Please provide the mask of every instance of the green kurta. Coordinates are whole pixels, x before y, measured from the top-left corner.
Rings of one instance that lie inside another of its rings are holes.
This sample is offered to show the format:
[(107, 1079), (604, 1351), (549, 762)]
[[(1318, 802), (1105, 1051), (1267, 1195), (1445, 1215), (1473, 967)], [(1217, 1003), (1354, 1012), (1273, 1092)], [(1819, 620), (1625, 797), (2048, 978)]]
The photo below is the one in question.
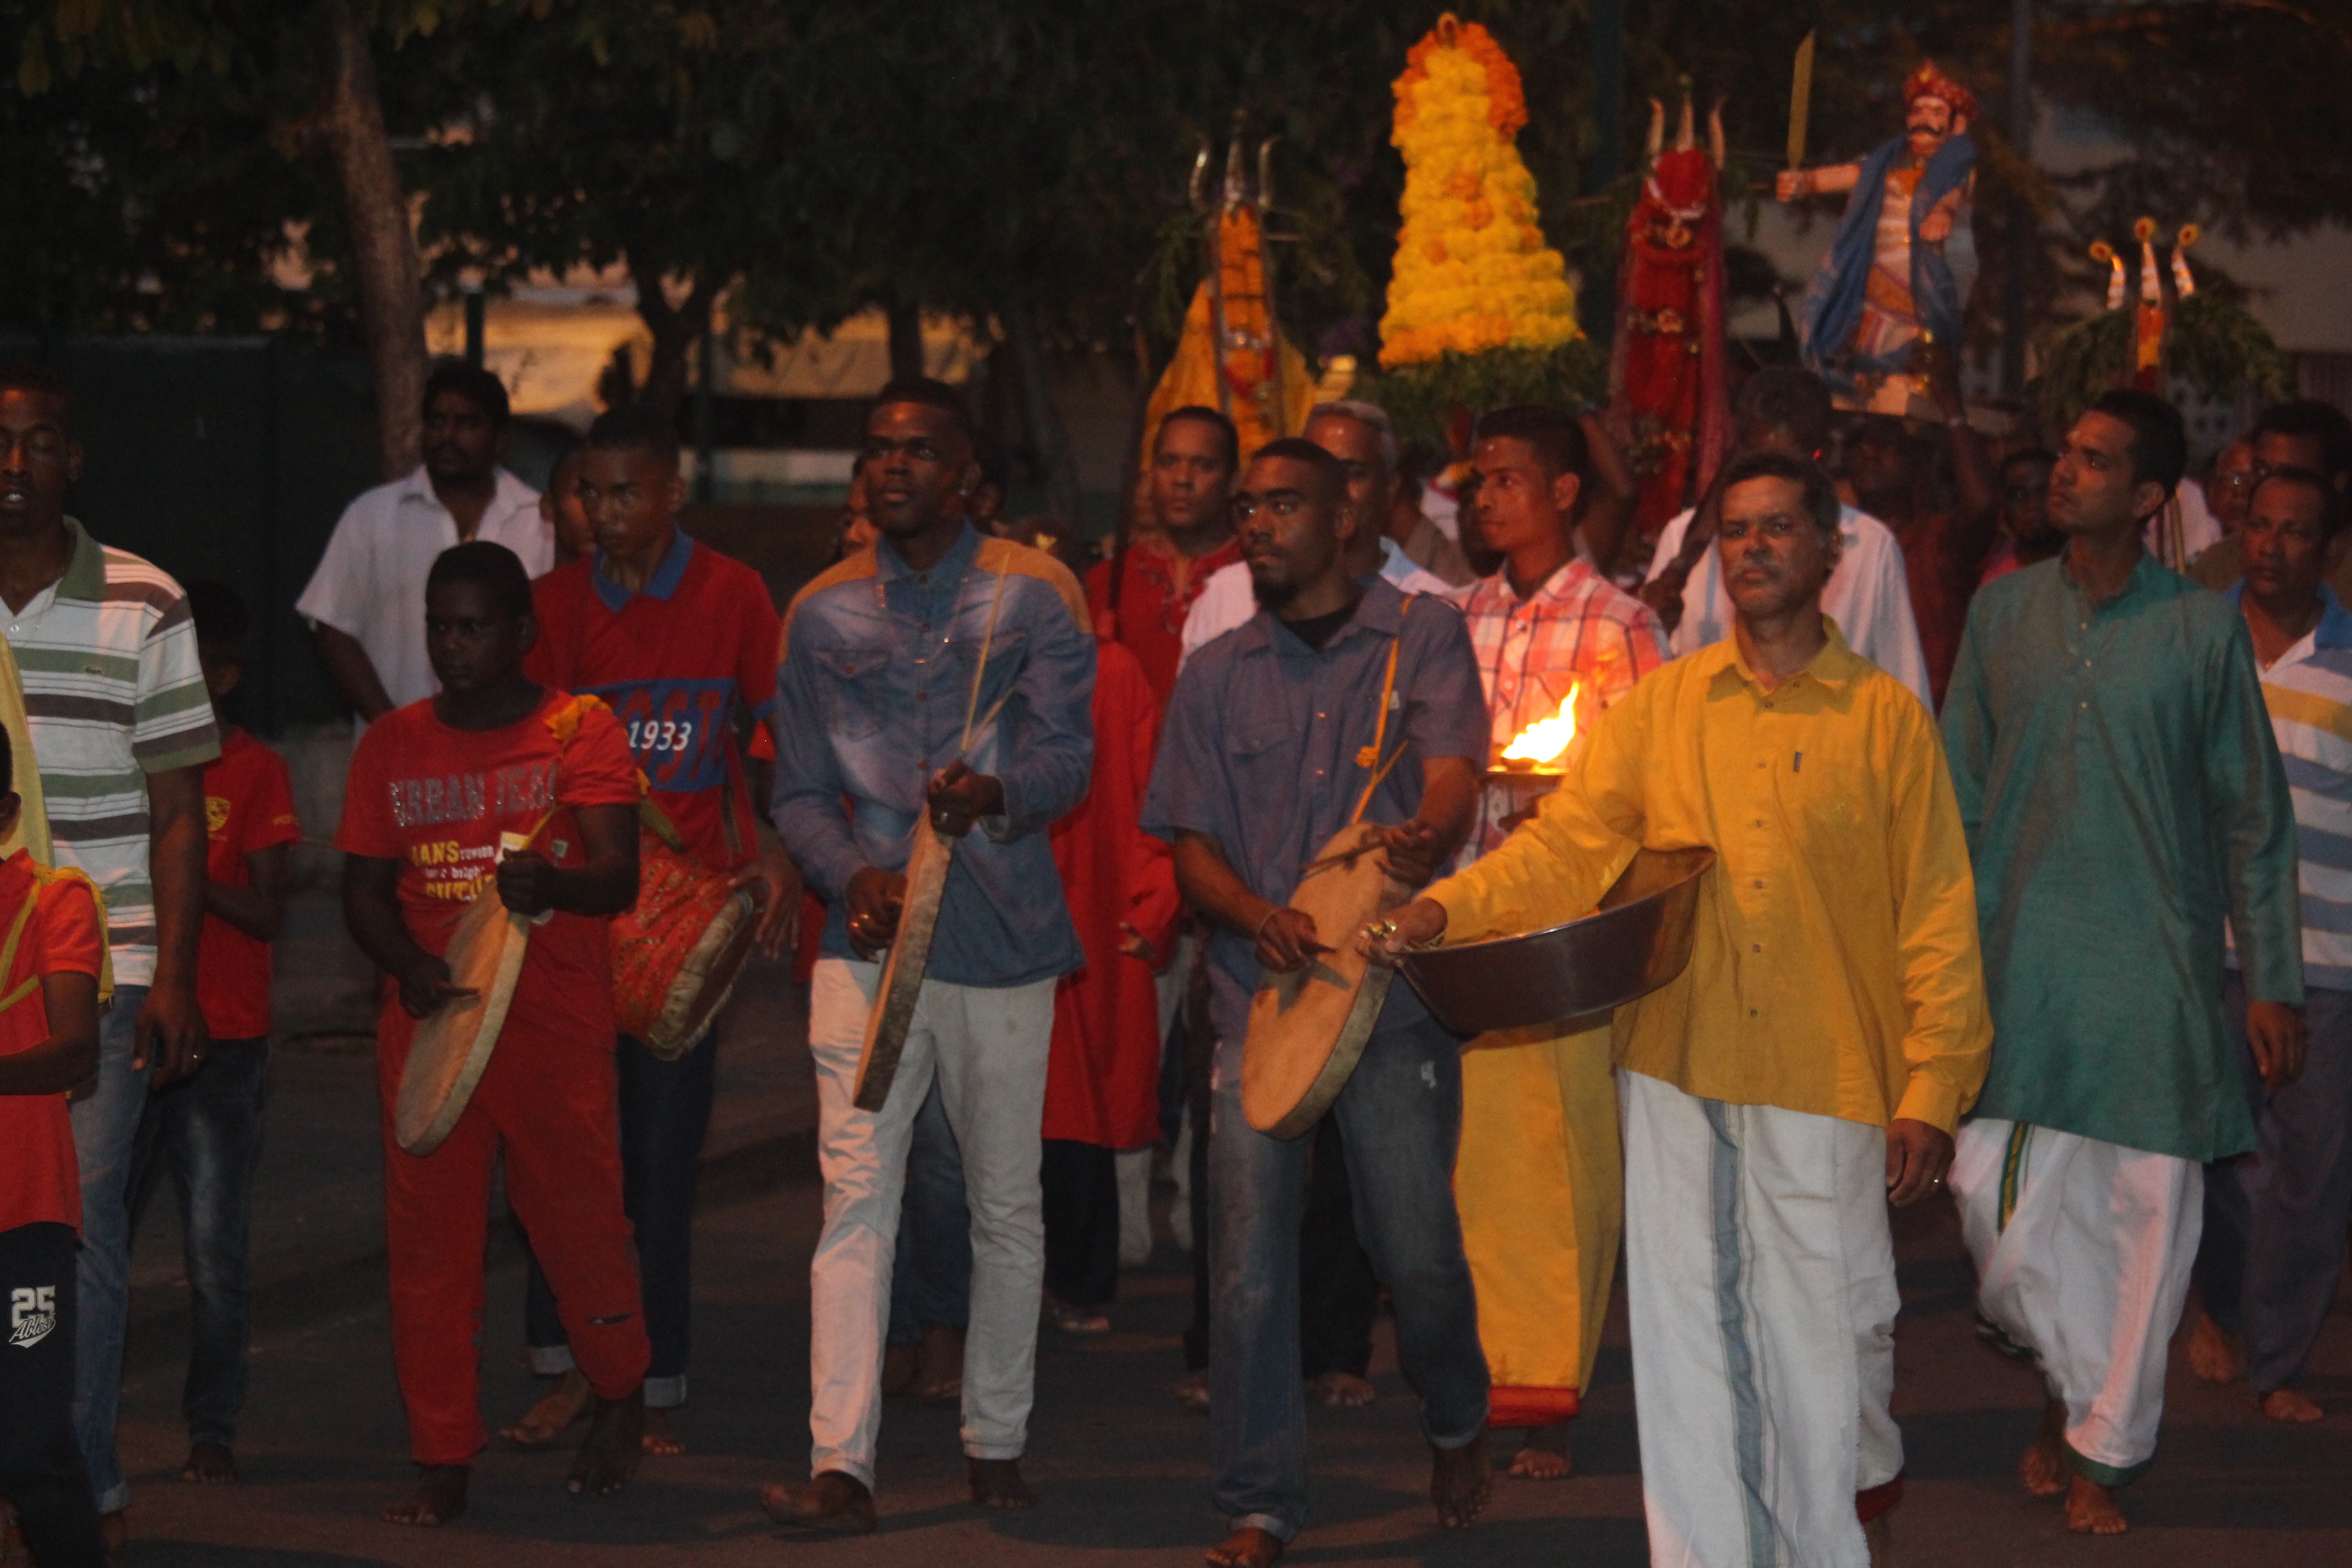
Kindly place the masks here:
[(1995, 1027), (1990, 1071), (1974, 1112), (2202, 1162), (2252, 1149), (2256, 1134), (2221, 1003), (2225, 919), (2236, 933), (2252, 999), (2302, 1004), (2295, 822), (2245, 626), (2221, 597), (2144, 557), (2123, 593), (2095, 608), (2059, 559), (2018, 571), (1977, 594), (1943, 714), (1946, 746), (1975, 868), (1987, 983)]

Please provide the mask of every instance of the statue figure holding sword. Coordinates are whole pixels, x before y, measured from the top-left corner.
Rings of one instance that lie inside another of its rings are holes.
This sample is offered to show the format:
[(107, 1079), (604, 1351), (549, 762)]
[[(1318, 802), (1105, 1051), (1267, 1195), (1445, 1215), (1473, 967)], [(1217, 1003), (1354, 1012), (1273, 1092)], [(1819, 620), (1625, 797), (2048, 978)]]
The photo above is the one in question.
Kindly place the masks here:
[(1802, 167), (1813, 41), (1810, 35), (1799, 49), (1789, 140), (1789, 167), (1776, 180), (1777, 199), (1789, 203), (1819, 194), (1853, 192), (1828, 253), (1799, 305), (1797, 320), (1806, 365), (1829, 381), (1842, 405), (1903, 416), (1925, 392), (1925, 363), (1916, 356), (1926, 342), (1957, 338), (1978, 268), (1969, 219), (1976, 150), (1968, 130), (1979, 109), (1973, 93), (1927, 61), (1906, 81), (1906, 132), (1882, 144), (1862, 161), (1809, 170)]

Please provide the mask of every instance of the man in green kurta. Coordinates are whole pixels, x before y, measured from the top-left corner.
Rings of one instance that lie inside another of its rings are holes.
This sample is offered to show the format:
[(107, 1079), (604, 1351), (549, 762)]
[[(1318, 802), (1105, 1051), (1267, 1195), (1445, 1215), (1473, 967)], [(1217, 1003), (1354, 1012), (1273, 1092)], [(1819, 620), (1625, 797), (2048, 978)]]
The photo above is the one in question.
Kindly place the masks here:
[(1943, 716), (1946, 744), (1973, 860), (1995, 1037), (1990, 1069), (1972, 1121), (1961, 1129), (1951, 1182), (1980, 1277), (1980, 1314), (2042, 1368), (2051, 1403), (2021, 1477), (2038, 1496), (2066, 1492), (2070, 1528), (2109, 1534), (2126, 1528), (2111, 1492), (2146, 1469), (2157, 1447), (2167, 1345), (2182, 1310), (2201, 1225), (2202, 1163), (2252, 1149), (2256, 1138), (2221, 1005), (2225, 920), (2235, 932), (2250, 1000), (2248, 1031), (2265, 1079), (2283, 1081), (2299, 1070), (2304, 1044), (2295, 822), (2243, 621), (2228, 604), (2145, 554), (2140, 527), (2172, 494), (2186, 464), (2180, 416), (2154, 395), (2116, 390), (2102, 396), (2071, 430), (2051, 483), (2050, 517), (2069, 538), (2062, 557), (2011, 574), (1977, 595)]

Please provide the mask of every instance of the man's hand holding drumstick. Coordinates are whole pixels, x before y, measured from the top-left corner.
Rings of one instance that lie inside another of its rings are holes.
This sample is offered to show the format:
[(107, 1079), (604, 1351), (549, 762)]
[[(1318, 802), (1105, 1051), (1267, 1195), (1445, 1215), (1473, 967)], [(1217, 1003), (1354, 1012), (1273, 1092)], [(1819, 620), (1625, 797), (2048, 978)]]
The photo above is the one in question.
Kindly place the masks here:
[[(846, 889), (848, 941), (860, 958), (871, 962), (889, 948), (895, 938), (908, 888), (906, 876), (867, 866), (853, 877)], [(996, 776), (977, 773), (960, 760), (936, 774), (926, 795), (929, 826), (949, 838), (961, 838), (983, 818), (1002, 815), (1004, 807), (1003, 786)]]

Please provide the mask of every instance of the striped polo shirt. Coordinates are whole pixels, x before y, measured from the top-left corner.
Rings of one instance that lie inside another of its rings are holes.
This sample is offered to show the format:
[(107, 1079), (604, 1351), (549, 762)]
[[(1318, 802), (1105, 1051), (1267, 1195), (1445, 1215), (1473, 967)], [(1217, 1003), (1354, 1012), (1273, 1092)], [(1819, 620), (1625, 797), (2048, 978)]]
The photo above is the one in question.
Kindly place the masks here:
[[(2297, 824), (2302, 936), (2305, 986), (2352, 991), (2352, 614), (2323, 585), (2321, 620), (2315, 629), (2260, 675), (2262, 690), (2290, 788)], [(2235, 605), (2243, 591), (2241, 584), (2227, 595)]]
[(184, 593), (173, 577), (134, 554), (100, 545), (69, 517), (72, 554), (63, 576), (9, 618), (5, 631), (17, 663), (58, 862), (86, 873), (105, 895), (112, 968), (121, 985), (149, 985), (155, 969), (157, 931), (149, 862), (148, 774), (205, 764), (219, 755), (219, 733), (199, 668), (193, 621)]

